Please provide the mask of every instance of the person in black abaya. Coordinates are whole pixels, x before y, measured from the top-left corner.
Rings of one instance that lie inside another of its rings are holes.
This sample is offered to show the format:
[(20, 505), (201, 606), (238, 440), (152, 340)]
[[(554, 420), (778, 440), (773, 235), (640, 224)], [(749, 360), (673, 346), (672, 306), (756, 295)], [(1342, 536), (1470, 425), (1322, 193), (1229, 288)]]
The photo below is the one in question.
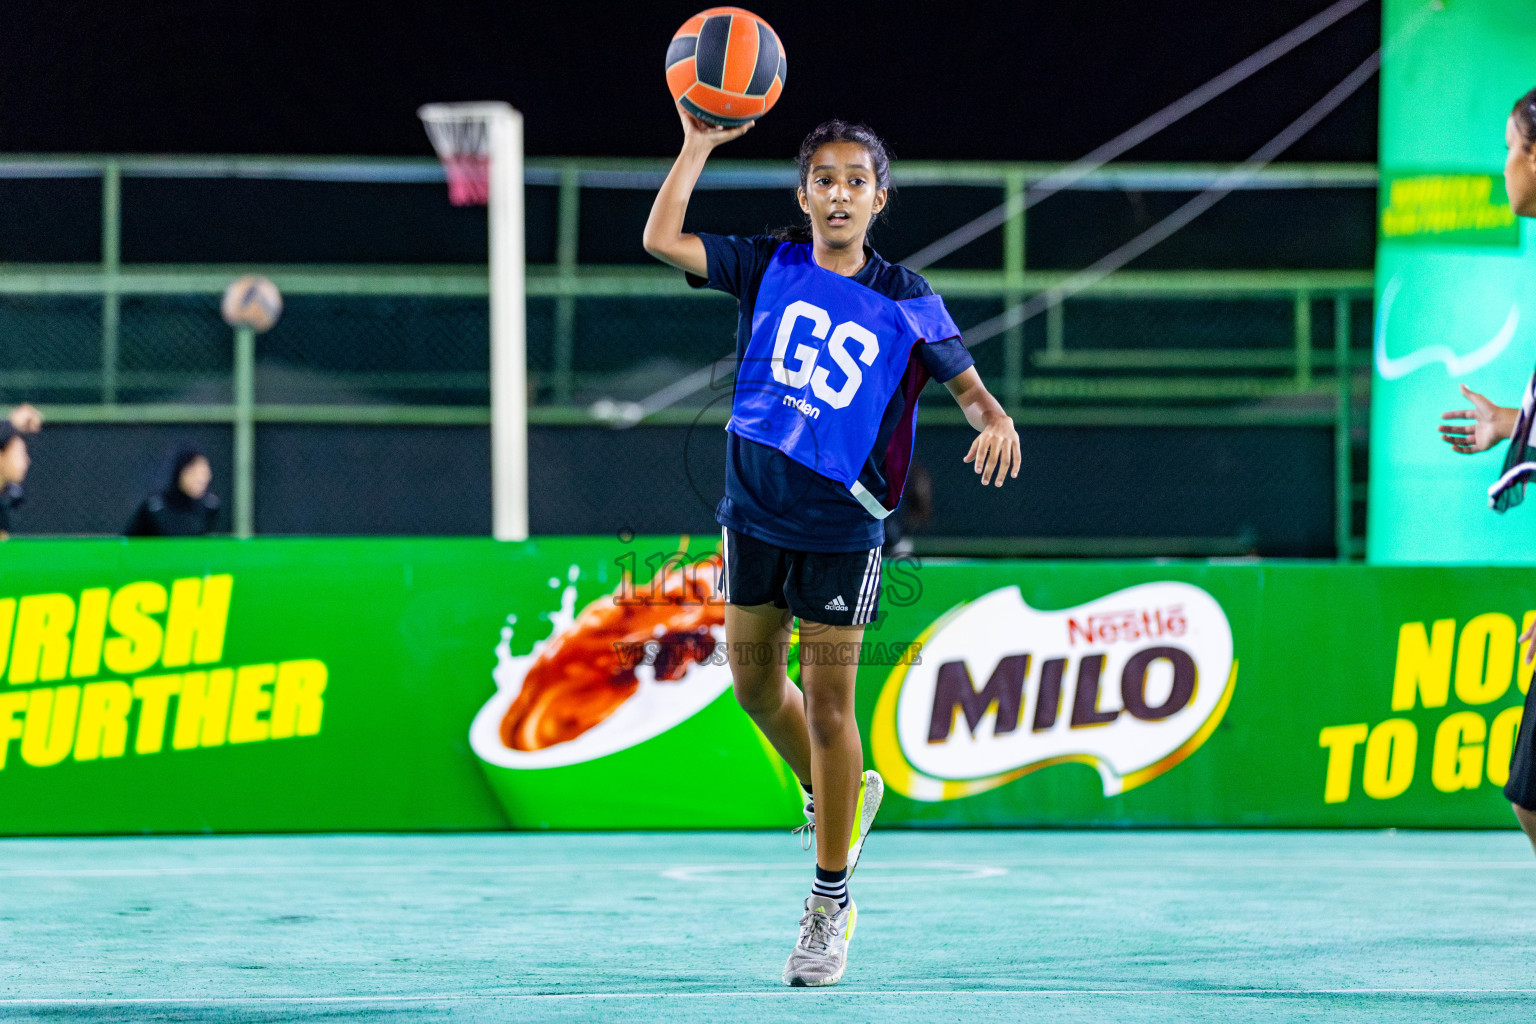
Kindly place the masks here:
[(31, 461), (22, 431), (10, 421), (0, 419), (0, 540), (8, 540), (10, 536), (11, 512), (23, 499), (22, 484), (26, 477)]
[(177, 449), (170, 462), (170, 471), (164, 488), (146, 497), (135, 512), (125, 532), (130, 537), (200, 536), (211, 532), (220, 506), (219, 499), (209, 491), (212, 475), (210, 464), (203, 452), (191, 447)]

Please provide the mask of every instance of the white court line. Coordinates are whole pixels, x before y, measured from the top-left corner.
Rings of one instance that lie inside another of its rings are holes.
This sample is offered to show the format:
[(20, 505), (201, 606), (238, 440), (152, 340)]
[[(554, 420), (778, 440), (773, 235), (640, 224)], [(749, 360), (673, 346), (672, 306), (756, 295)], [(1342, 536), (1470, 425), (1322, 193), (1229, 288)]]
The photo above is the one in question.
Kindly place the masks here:
[[(546, 865), (424, 866), (417, 864), (375, 865), (326, 864), (322, 865), (193, 865), (160, 867), (66, 868), (0, 868), (0, 879), (16, 877), (156, 877), (270, 875), (364, 874), (376, 875), (408, 874), (414, 878), (451, 874), (460, 875), (573, 874), (622, 871), (660, 874), (671, 879), (673, 871), (726, 872), (802, 871), (802, 863), (786, 861), (778, 862), (725, 862), (677, 867), (661, 863), (639, 864)], [(889, 871), (968, 872), (962, 875), (948, 874), (934, 877), (987, 878), (1008, 873), (1006, 867), (947, 861), (864, 862), (864, 875)], [(1060, 867), (1080, 866), (1080, 861), (1062, 859)]]
[[(632, 991), (603, 993), (463, 993), (419, 995), (271, 996), (50, 998), (0, 997), (0, 1006), (101, 1006), (272, 1005), (528, 1001), (579, 1001), (673, 999), (694, 1000), (806, 998), (801, 991), (788, 987), (773, 990), (722, 992)], [(1360, 987), (1303, 989), (1277, 988), (1156, 989), (1075, 988), (1051, 989), (841, 989), (823, 994), (828, 996), (880, 998), (930, 996), (1012, 996), (1027, 997), (1220, 996), (1229, 997), (1280, 996), (1401, 995), (1530, 995), (1530, 988), (1478, 988)]]
[(175, 877), (204, 875), (211, 876), (357, 874), (384, 875), (407, 874), (416, 877), (439, 875), (574, 873), (581, 871), (625, 871), (652, 872), (660, 870), (660, 865), (637, 865), (633, 863), (612, 865), (594, 865), (578, 868), (562, 865), (425, 866), (419, 864), (402, 863), (393, 865), (347, 865), (343, 864), (305, 865), (204, 865), (132, 868), (0, 868), (0, 879), (16, 877)]
[[(639, 864), (631, 861), (619, 864), (561, 865), (502, 864), (481, 866), (423, 866), (419, 864), (371, 865), (326, 864), (322, 865), (198, 865), (162, 867), (66, 868), (0, 868), (0, 878), (85, 878), (219, 876), (261, 875), (274, 876), (349, 874), (431, 876), (435, 875), (520, 874), (615, 872), (657, 873), (672, 879), (677, 871), (713, 872), (799, 870), (799, 865), (782, 862), (725, 862), (717, 864), (667, 867), (659, 863)], [(1157, 857), (1154, 849), (1150, 857), (1095, 857), (1087, 866), (1081, 858), (1010, 859), (984, 866), (951, 862), (862, 862), (863, 873), (918, 869), (980, 870), (987, 874), (945, 877), (992, 877), (1012, 871), (1047, 870), (1133, 871), (1140, 873), (1155, 873), (1177, 868), (1220, 869), (1281, 868), (1301, 870), (1312, 868), (1375, 870), (1396, 869), (1474, 871), (1528, 870), (1536, 867), (1536, 860), (1467, 861), (1462, 859), (1414, 860), (1336, 858), (1250, 858), (1235, 850), (1230, 858)]]
[(1339, 858), (1320, 859), (1294, 858), (1246, 858), (1239, 852), (1228, 858), (1156, 857), (1156, 851), (1149, 851), (1147, 856), (1135, 858), (1110, 858), (1094, 856), (1090, 862), (1069, 858), (1013, 860), (994, 858), (1001, 864), (1020, 871), (1031, 868), (1103, 871), (1112, 869), (1118, 872), (1159, 873), (1169, 869), (1216, 869), (1283, 868), (1301, 870), (1312, 868), (1358, 869), (1379, 870), (1397, 868), (1417, 870), (1536, 870), (1536, 858), (1470, 862), (1459, 859), (1415, 860)]
[[(971, 880), (999, 877), (1008, 874), (1008, 869), (998, 866), (949, 862), (865, 863), (865, 871), (859, 875), (860, 884), (883, 882), (887, 884), (909, 884), (915, 880)], [(687, 865), (671, 868), (660, 872), (661, 876), (676, 881), (690, 882), (718, 880), (720, 875), (732, 873), (750, 873), (758, 875), (770, 872), (804, 874), (804, 864), (781, 863), (761, 864), (717, 864)], [(887, 871), (904, 872), (928, 872), (926, 876), (903, 873), (899, 878), (882, 878), (882, 874)], [(873, 869), (875, 877), (869, 877), (869, 872)]]

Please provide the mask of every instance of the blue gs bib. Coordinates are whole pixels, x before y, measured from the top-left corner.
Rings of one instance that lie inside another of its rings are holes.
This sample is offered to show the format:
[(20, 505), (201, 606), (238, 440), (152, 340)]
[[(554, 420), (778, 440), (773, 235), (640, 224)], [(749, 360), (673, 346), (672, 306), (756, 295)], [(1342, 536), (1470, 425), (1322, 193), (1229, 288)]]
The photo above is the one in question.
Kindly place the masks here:
[[(900, 502), (915, 435), (917, 395), (928, 378), (920, 362), (908, 363), (913, 346), (924, 341), (942, 341), (960, 334), (937, 294), (897, 301), (815, 264), (810, 244), (781, 243), (760, 282), (749, 343), (738, 370), (728, 431), (770, 447), (846, 487), (875, 519), (884, 519)], [(907, 408), (882, 459), (890, 493), (884, 506), (857, 478), (874, 445), (885, 412), (899, 387), (907, 391)]]

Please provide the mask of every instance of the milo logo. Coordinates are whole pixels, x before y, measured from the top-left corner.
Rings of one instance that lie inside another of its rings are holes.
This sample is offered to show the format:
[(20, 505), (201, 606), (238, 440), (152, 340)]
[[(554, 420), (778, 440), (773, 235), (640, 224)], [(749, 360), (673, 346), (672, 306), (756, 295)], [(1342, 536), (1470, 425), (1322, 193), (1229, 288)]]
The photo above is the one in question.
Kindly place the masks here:
[(993, 591), (946, 614), (920, 636), (921, 663), (898, 666), (887, 681), (876, 708), (871, 739), (875, 764), (890, 786), (914, 800), (946, 800), (986, 791), (1042, 768), (1076, 761), (1098, 770), (1106, 797), (1130, 790), (1168, 771), (1197, 750), (1215, 729), (1230, 702), (1236, 677), (1231, 628), (1221, 607), (1206, 591), (1187, 583), (1159, 582), (1135, 586), (1070, 609), (1050, 612), (1029, 608), (1016, 586)]

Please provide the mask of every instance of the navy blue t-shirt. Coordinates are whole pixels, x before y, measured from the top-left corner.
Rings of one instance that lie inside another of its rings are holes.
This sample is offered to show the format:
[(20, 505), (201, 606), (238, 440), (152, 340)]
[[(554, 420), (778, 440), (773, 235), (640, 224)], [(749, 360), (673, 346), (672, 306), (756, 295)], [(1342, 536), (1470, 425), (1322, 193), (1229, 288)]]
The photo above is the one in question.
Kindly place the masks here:
[[(724, 495), (716, 509), (716, 520), (731, 529), (790, 550), (832, 553), (869, 550), (884, 544), (884, 524), (870, 515), (846, 487), (774, 449), (729, 432)], [(744, 237), (699, 233), (707, 254), (708, 280), (688, 275), (690, 284), (709, 287), (738, 297), (740, 308), (737, 336), (737, 363), (744, 358), (751, 332), (758, 287), (781, 240), (768, 236)], [(896, 301), (934, 294), (923, 276), (887, 262), (866, 245), (866, 264), (850, 279)], [(857, 479), (883, 504), (891, 491), (876, 453), (884, 453), (905, 409), (906, 398), (899, 388), (887, 407), (875, 442)], [(943, 384), (975, 364), (960, 337), (914, 345), (909, 360), (920, 360), (929, 375)]]

